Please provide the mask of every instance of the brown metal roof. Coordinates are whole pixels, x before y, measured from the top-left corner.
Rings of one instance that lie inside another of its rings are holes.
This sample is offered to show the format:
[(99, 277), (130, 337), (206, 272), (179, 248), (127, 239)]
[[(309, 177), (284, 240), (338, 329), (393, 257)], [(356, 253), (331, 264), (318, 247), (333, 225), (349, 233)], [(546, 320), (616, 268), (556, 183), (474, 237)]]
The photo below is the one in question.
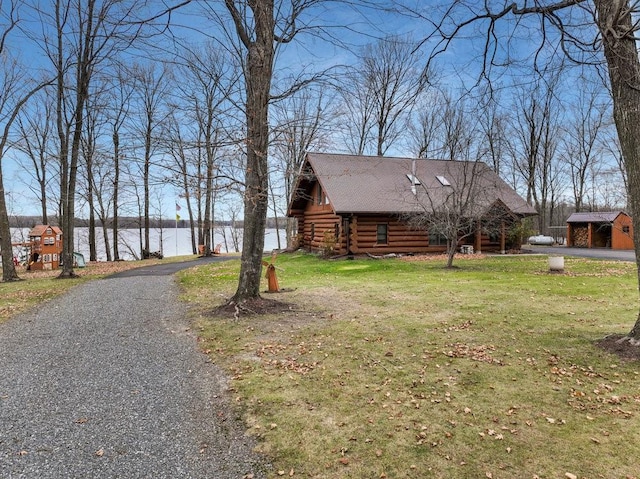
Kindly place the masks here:
[[(299, 179), (297, 196), (290, 205), (290, 212), (303, 209), (315, 179), (320, 183), (336, 214), (355, 213), (377, 213), (400, 214), (421, 211), (425, 205), (435, 209), (443, 204), (452, 193), (473, 184), (475, 208), (486, 210), (497, 201), (501, 201), (514, 213), (520, 215), (535, 215), (536, 211), (484, 163), (422, 159), (399, 158), (318, 153), (308, 153), (303, 170), (310, 170)], [(410, 179), (414, 166), (415, 161), (415, 177), (420, 183), (413, 194)], [(473, 182), (469, 180), (473, 176)]]
[(611, 211), (607, 212), (578, 212), (571, 214), (569, 218), (567, 219), (567, 223), (610, 223), (614, 222), (617, 217), (621, 214), (626, 214), (622, 211)]

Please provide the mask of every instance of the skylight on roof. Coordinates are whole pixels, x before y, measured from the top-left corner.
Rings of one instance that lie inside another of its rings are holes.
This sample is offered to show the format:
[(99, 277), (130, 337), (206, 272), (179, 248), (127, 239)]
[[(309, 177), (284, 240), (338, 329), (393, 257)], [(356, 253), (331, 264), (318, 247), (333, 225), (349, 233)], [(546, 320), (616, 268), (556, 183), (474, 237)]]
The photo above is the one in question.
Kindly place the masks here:
[(446, 186), (451, 186), (451, 184), (447, 179), (446, 177), (440, 175), (436, 175), (436, 177), (441, 184), (441, 185)]
[(420, 181), (415, 175), (411, 174), (406, 174), (407, 178), (408, 178), (412, 185), (421, 185), (421, 183)]

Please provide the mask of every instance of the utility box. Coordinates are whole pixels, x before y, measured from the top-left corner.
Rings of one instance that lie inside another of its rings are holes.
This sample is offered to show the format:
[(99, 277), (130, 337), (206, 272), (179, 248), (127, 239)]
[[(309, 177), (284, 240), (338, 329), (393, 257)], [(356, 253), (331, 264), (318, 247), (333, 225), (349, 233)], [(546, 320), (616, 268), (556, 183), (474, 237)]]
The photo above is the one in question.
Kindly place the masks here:
[(30, 250), (27, 269), (32, 270), (49, 270), (58, 269), (61, 260), (62, 250), (62, 231), (59, 227), (47, 225), (35, 225), (29, 233), (29, 242), (28, 246)]

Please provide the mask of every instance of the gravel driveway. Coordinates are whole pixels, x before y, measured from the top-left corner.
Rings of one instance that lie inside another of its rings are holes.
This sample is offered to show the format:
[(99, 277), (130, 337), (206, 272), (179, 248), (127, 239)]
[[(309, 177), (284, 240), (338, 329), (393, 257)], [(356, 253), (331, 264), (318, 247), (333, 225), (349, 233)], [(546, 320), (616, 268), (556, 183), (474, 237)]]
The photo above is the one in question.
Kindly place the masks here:
[(197, 350), (195, 336), (188, 329), (185, 307), (177, 301), (177, 290), (172, 275), (134, 275), (93, 281), (76, 288), (66, 295), (45, 303), (36, 311), (18, 316), (0, 326), (0, 478), (9, 478), (119, 478), (210, 478), (214, 479), (264, 477), (264, 467), (252, 450), (251, 440), (245, 436), (243, 427), (228, 406), (224, 375)]

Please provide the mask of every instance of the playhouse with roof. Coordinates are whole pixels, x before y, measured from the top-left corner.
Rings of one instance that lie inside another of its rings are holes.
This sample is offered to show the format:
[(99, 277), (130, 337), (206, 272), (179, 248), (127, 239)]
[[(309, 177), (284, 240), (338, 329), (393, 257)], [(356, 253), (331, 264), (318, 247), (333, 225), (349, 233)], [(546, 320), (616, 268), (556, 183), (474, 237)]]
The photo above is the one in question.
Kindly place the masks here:
[(29, 243), (28, 241), (29, 255), (27, 265), (27, 269), (32, 270), (50, 270), (57, 269), (60, 265), (62, 253), (62, 231), (59, 227), (48, 225), (36, 225), (29, 231)]

